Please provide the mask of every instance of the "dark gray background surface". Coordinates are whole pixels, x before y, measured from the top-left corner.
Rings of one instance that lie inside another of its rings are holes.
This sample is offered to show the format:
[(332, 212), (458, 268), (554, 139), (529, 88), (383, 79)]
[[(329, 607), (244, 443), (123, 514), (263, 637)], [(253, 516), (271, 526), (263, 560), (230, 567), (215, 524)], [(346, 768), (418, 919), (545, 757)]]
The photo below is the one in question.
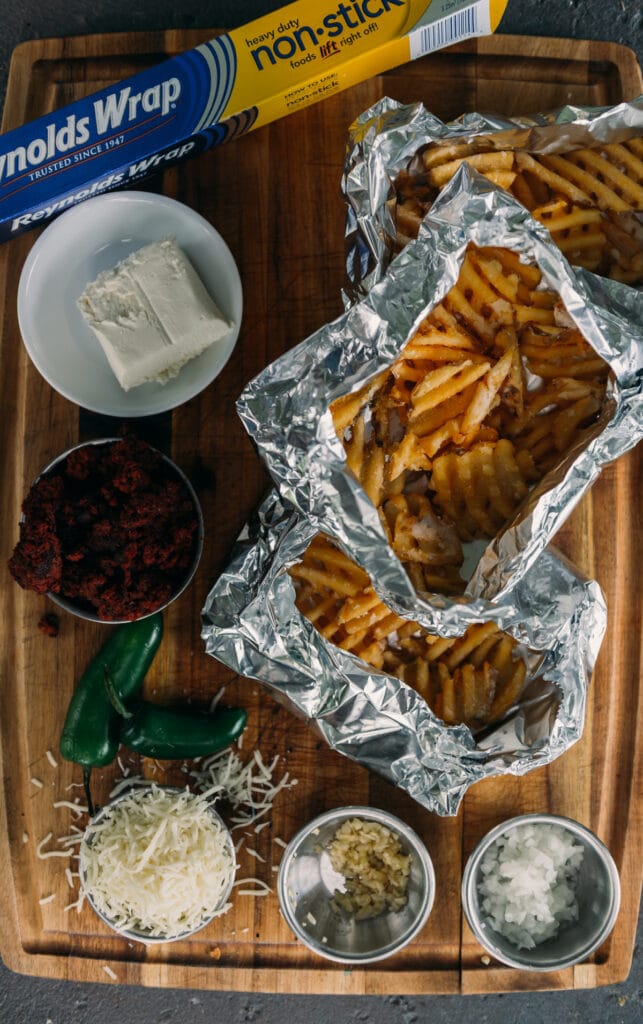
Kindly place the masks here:
[[(641, 1003), (643, 972), (639, 950), (643, 931), (640, 925), (632, 972), (624, 984), (586, 991), (475, 996), (379, 997), (295, 996), (152, 989), (44, 980), (15, 975), (0, 964), (0, 1024), (203, 1024), (356, 1024), (412, 1024), (458, 1022), (481, 1024), (591, 1024), (638, 1024), (643, 1018)], [(93, 0), (0, 0), (0, 106), (3, 102), (12, 49), (20, 42), (36, 38), (116, 31), (222, 27), (233, 28), (285, 5), (275, 0)], [(639, 0), (510, 0), (500, 27), (500, 32), (612, 41), (630, 46), (643, 64), (643, 6)]]

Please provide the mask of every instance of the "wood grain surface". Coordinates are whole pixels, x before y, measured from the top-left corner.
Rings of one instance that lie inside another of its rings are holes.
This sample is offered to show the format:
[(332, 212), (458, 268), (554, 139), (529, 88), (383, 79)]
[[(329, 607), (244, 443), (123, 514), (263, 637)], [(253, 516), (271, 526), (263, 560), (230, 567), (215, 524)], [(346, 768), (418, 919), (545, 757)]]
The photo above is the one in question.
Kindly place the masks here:
[[(422, 933), (400, 954), (369, 968), (351, 971), (319, 959), (295, 941), (278, 910), (277, 897), (236, 896), (233, 910), (191, 939), (159, 947), (134, 946), (110, 932), (90, 910), (65, 911), (73, 897), (61, 859), (38, 860), (35, 845), (51, 831), (55, 837), (70, 831), (70, 813), (53, 802), (76, 797), (79, 772), (57, 755), (58, 737), (74, 684), (110, 628), (62, 616), (59, 637), (47, 638), (36, 627), (42, 613), (52, 609), (46, 598), (20, 591), (3, 568), (0, 587), (2, 635), (0, 862), (5, 908), (0, 951), (10, 969), (42, 976), (111, 982), (106, 965), (119, 983), (248, 991), (418, 994), (592, 987), (625, 979), (631, 963), (641, 883), (640, 733), (637, 729), (640, 696), (640, 452), (633, 452), (608, 467), (557, 537), (558, 546), (604, 589), (609, 611), (608, 630), (592, 684), (583, 738), (559, 760), (524, 777), (480, 782), (469, 791), (458, 816), (447, 820), (430, 814), (391, 786), (322, 745), (312, 730), (274, 702), (258, 683), (240, 679), (205, 654), (200, 637), (200, 608), (240, 529), (268, 487), (268, 479), (235, 413), (234, 403), (246, 382), (272, 360), (342, 311), (344, 209), (339, 190), (347, 128), (355, 117), (384, 94), (403, 101), (420, 100), (445, 120), (474, 109), (521, 115), (569, 103), (613, 104), (643, 91), (634, 53), (614, 44), (498, 36), (456, 46), (379, 77), (237, 140), (143, 184), (195, 207), (220, 231), (237, 259), (244, 287), (245, 311), (240, 339), (232, 359), (211, 387), (166, 417), (135, 421), (134, 430), (166, 449), (195, 482), (207, 523), (204, 552), (196, 580), (165, 614), (165, 639), (145, 686), (150, 696), (209, 697), (225, 684), (225, 702), (247, 706), (250, 720), (241, 755), (258, 747), (266, 761), (279, 754), (275, 778), (288, 771), (299, 783), (277, 797), (271, 827), (249, 841), (265, 861), (257, 861), (241, 848), (241, 875), (259, 875), (273, 884), (281, 850), (273, 838), (288, 840), (303, 823), (330, 806), (365, 802), (395, 811), (423, 836), (434, 862), (438, 883), (436, 905)], [(622, 908), (613, 934), (588, 962), (560, 972), (537, 976), (487, 963), (462, 917), (459, 891), (464, 860), (483, 833), (512, 814), (547, 809), (572, 816), (598, 833), (617, 861), (623, 890)], [(37, 231), (2, 246), (0, 264), (2, 414), (0, 418), (2, 566), (17, 539), (20, 504), (33, 478), (50, 459), (78, 440), (112, 435), (119, 424), (86, 413), (53, 391), (33, 367), (24, 351), (17, 322), (16, 295), (20, 271)], [(9, 129), (192, 46), (214, 33), (175, 32), (37, 40), (18, 47), (11, 68), (3, 128)], [(177, 765), (131, 764), (151, 779), (183, 782)], [(118, 768), (98, 774), (96, 798), (104, 801)], [(56, 754), (60, 766), (51, 766), (46, 751)]]

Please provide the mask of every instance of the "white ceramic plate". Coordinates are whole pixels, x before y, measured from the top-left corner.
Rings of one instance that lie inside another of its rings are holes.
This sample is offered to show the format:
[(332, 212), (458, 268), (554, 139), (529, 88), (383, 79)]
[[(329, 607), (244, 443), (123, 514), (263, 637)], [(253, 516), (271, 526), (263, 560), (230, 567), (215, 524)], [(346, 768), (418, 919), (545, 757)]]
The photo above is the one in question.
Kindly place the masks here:
[[(239, 332), (243, 305), (241, 281), (233, 256), (217, 231), (199, 213), (172, 199), (151, 193), (123, 191), (89, 199), (61, 215), (39, 236), (25, 263), (18, 287), (18, 317), (24, 344), (35, 366), (52, 387), (65, 397), (88, 410), (117, 417), (149, 416), (177, 407), (205, 389), (221, 371), (233, 350)], [(185, 251), (223, 315), (235, 325), (228, 336), (182, 368), (178, 375), (163, 385), (150, 383), (124, 392), (115, 377), (101, 347), (75, 304), (89, 281), (142, 246), (169, 236)]]

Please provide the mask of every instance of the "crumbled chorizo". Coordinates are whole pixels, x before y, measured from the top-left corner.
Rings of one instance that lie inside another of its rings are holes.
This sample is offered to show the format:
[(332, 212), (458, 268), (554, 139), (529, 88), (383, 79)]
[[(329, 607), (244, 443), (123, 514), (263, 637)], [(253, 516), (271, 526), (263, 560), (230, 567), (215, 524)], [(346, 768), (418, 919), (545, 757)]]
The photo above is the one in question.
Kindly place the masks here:
[(20, 538), (8, 565), (12, 575), (24, 589), (56, 593), (106, 620), (138, 618), (161, 607), (179, 587), (193, 561), (198, 538), (198, 518), (191, 495), (161, 454), (139, 439), (129, 436), (106, 445), (90, 445), (76, 450), (33, 485), (24, 502)]

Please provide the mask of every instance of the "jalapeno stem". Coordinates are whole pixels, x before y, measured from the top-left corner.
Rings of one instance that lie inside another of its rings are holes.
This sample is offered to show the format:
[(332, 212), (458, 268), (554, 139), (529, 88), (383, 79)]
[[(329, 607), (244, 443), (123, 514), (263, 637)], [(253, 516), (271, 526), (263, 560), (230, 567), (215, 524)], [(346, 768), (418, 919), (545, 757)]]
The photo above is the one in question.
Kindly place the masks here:
[(90, 787), (91, 773), (91, 767), (83, 767), (83, 783), (88, 809), (89, 816), (93, 817), (95, 808), (92, 800)]

